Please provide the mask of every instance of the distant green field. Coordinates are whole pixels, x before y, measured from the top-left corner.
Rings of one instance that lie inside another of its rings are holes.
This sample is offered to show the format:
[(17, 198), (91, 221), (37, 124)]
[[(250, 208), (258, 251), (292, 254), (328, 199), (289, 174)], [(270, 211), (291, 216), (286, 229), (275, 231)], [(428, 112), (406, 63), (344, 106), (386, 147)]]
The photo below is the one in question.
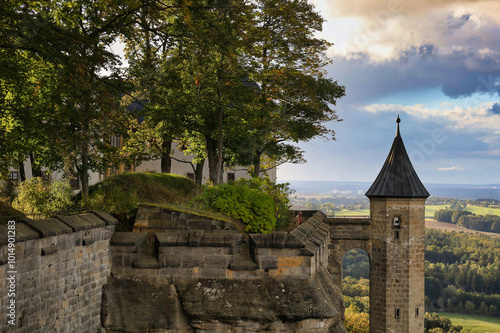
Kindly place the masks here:
[[(500, 216), (500, 209), (496, 208), (488, 208), (476, 206), (467, 206), (466, 210), (470, 211), (477, 215), (496, 215)], [(425, 205), (425, 219), (433, 219), (435, 211), (441, 209), (445, 209), (449, 208), (449, 205)], [(368, 208), (364, 210), (349, 211), (345, 210), (338, 212), (336, 212), (336, 216), (369, 216), (370, 212)]]
[[(475, 206), (469, 206), (465, 209), (477, 215), (496, 215), (500, 216), (500, 209), (496, 208), (490, 208)], [(436, 210), (449, 208), (449, 205), (426, 205), (425, 208), (425, 217), (429, 219), (433, 219)]]
[(471, 329), (473, 333), (496, 333), (500, 332), (500, 318), (496, 318), (480, 316), (473, 316), (461, 314), (447, 313), (437, 313), (441, 316), (449, 318), (454, 325), (460, 325), (464, 328)]

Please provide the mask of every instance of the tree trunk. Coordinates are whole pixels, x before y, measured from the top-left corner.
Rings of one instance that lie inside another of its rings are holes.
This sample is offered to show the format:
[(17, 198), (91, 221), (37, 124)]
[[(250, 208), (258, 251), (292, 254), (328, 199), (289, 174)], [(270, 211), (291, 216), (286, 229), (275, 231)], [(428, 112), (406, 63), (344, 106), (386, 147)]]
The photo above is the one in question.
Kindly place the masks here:
[(195, 171), (195, 183), (200, 186), (201, 186), (203, 177), (203, 171), (204, 167), (205, 159), (202, 160), (196, 164)]
[(218, 138), (218, 153), (217, 166), (218, 180), (218, 184), (224, 183), (223, 182), (223, 175), (224, 171), (223, 164), (223, 112), (221, 107), (219, 107), (218, 116), (218, 131), (219, 129)]
[(171, 148), (173, 140), (171, 139), (166, 140), (164, 139), (162, 146), (161, 167), (161, 172), (164, 173), (171, 173), (171, 168), (172, 162), (170, 154), (171, 152)]
[(253, 178), (257, 178), (260, 177), (261, 163), (261, 157), (262, 153), (257, 153), (254, 155), (253, 162), (254, 167), (253, 169), (252, 176)]
[(89, 193), (89, 178), (88, 174), (89, 166), (89, 156), (88, 151), (86, 148), (82, 153), (82, 164), (80, 169), (78, 170), (79, 172), (80, 179), (81, 183), (82, 199), (82, 203), (86, 203), (86, 199)]
[(29, 158), (30, 158), (30, 162), (32, 173), (32, 177), (42, 177), (42, 172), (40, 167), (36, 166), (34, 155), (31, 151)]
[(26, 179), (26, 174), (25, 170), (24, 161), (21, 161), (19, 164), (19, 168), (20, 182), (24, 182)]
[(207, 154), (208, 159), (209, 175), (209, 180), (215, 185), (219, 184), (219, 177), (217, 161), (218, 161), (217, 152), (217, 141), (212, 139), (205, 135)]

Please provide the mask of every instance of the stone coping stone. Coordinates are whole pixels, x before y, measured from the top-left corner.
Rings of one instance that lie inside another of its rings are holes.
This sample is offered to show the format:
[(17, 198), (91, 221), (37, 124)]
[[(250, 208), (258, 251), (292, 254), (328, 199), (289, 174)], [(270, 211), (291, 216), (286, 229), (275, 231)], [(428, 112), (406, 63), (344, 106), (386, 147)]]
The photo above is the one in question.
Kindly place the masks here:
[(79, 217), (87, 223), (91, 224), (93, 228), (97, 228), (106, 226), (106, 222), (94, 214), (92, 213), (86, 213), (84, 214), (80, 214)]
[(199, 241), (199, 247), (232, 247), (242, 239), (242, 235), (238, 233), (207, 233), (205, 232)]
[(89, 229), (93, 228), (93, 224), (91, 224), (81, 218), (80, 215), (76, 215), (68, 216), (57, 215), (56, 217), (63, 222), (69, 226), (74, 230), (72, 231), (80, 231)]
[(176, 230), (175, 232), (155, 233), (156, 238), (159, 244), (159, 246), (189, 246), (189, 239), (190, 231), (186, 230)]
[(73, 232), (73, 229), (59, 220), (54, 218), (50, 218), (46, 219), (38, 220), (35, 221), (28, 218), (22, 218), (19, 220), (37, 232), (42, 237), (46, 237), (58, 235), (65, 233), (69, 233)]
[(117, 219), (107, 212), (101, 211), (91, 211), (89, 212), (95, 215), (101, 219), (106, 222), (107, 225), (116, 225), (118, 221)]
[(147, 234), (143, 233), (131, 232), (114, 232), (111, 238), (110, 244), (113, 246), (139, 246), (145, 243), (147, 238)]
[(225, 233), (221, 232), (210, 232), (183, 230), (176, 230), (175, 232), (155, 233), (157, 239), (160, 246), (181, 246), (204, 247), (230, 247), (234, 246), (241, 241), (242, 236), (240, 233), (228, 232)]
[(292, 233), (282, 232), (274, 232), (270, 234), (251, 234), (250, 237), (254, 243), (257, 248), (304, 248), (304, 243)]
[(21, 222), (18, 221), (16, 224), (16, 242), (20, 242), (28, 240), (40, 238), (40, 234), (25, 224)]
[(351, 218), (347, 217), (343, 218), (337, 218), (333, 217), (331, 218), (327, 218), (325, 219), (325, 223), (326, 223), (334, 225), (370, 225), (371, 223), (371, 219), (367, 218)]

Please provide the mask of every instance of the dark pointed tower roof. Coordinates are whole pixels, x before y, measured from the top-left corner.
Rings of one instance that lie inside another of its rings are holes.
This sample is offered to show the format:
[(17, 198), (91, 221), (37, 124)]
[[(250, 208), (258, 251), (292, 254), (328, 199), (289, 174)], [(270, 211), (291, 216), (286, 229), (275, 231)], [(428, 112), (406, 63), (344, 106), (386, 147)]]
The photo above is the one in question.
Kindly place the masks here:
[(430, 195), (420, 180), (412, 165), (403, 143), (400, 133), (399, 124), (401, 121), (398, 114), (397, 123), (397, 133), (388, 156), (378, 176), (370, 188), (365, 194), (369, 197), (390, 197), (413, 198), (426, 198)]

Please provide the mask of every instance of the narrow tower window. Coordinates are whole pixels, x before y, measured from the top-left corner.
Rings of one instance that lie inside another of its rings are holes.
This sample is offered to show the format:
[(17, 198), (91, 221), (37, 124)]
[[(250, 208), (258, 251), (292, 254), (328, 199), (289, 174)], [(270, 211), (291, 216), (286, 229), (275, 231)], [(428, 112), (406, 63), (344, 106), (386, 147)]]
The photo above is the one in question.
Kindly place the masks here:
[(393, 224), (394, 227), (399, 228), (401, 223), (401, 218), (399, 217), (394, 217)]
[(395, 319), (399, 319), (400, 317), (400, 309), (395, 309)]
[(419, 316), (419, 308), (417, 308), (419, 307), (415, 308), (415, 317), (418, 318)]
[(394, 233), (394, 240), (399, 240), (399, 230), (395, 230)]

